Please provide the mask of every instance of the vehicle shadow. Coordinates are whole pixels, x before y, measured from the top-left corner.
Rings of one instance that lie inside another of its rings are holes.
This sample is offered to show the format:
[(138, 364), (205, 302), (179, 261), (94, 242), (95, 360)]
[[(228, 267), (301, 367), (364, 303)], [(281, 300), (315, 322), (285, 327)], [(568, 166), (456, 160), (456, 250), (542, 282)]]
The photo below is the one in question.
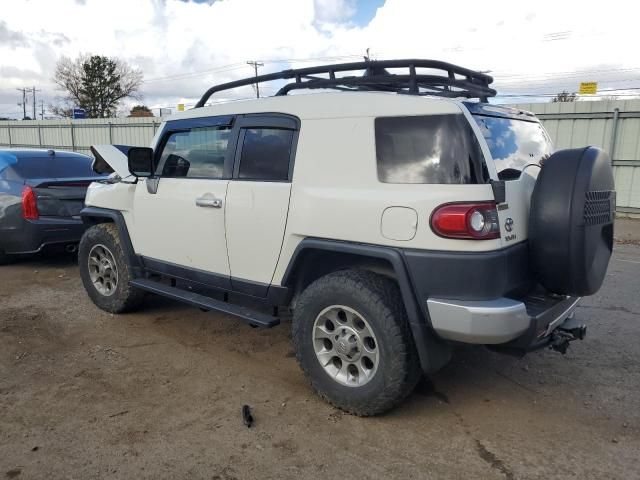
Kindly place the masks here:
[(47, 267), (58, 268), (77, 266), (78, 262), (78, 257), (76, 252), (67, 252), (63, 250), (47, 250), (35, 254), (27, 255), (18, 255), (12, 258), (6, 265)]

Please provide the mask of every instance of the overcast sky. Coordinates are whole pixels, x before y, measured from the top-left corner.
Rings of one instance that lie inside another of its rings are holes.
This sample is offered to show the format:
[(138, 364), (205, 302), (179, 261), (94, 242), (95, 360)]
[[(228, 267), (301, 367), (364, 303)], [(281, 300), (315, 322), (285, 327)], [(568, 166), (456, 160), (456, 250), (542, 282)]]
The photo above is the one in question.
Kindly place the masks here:
[[(334, 0), (226, 0), (208, 1), (148, 0), (3, 0), (0, 18), (0, 116), (21, 117), (20, 94), (15, 88), (36, 86), (38, 98), (53, 104), (58, 93), (50, 80), (57, 60), (63, 55), (74, 57), (83, 52), (118, 57), (143, 70), (145, 81), (141, 89), (144, 103), (151, 107), (163, 106), (175, 109), (177, 103), (193, 104), (210, 85), (252, 75), (247, 59), (265, 62), (261, 74), (292, 67), (360, 59), (369, 47), (372, 58), (428, 58), (444, 60), (483, 71), (490, 70), (500, 95), (498, 101), (545, 100), (528, 96), (577, 89), (580, 81), (598, 81), (601, 94), (630, 95), (636, 87), (640, 93), (639, 12), (638, 2), (611, 0), (605, 2), (523, 1)], [(238, 98), (252, 95), (249, 88), (234, 93)], [(264, 86), (264, 93), (273, 93), (273, 87)]]

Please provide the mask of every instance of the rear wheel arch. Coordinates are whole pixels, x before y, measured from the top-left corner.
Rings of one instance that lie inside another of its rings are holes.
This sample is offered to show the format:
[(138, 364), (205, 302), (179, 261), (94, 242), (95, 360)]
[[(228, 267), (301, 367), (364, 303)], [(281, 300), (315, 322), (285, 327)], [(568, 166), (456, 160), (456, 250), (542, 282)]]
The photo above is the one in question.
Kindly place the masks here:
[(282, 280), (282, 285), (290, 288), (294, 293), (293, 307), (295, 308), (296, 297), (311, 283), (322, 277), (341, 270), (366, 270), (391, 279), (397, 284), (408, 319), (411, 332), (423, 370), (427, 373), (436, 372), (450, 360), (452, 347), (440, 341), (430, 325), (430, 321), (416, 299), (413, 286), (402, 255), (397, 248), (323, 239), (307, 238), (300, 243), (291, 258)]

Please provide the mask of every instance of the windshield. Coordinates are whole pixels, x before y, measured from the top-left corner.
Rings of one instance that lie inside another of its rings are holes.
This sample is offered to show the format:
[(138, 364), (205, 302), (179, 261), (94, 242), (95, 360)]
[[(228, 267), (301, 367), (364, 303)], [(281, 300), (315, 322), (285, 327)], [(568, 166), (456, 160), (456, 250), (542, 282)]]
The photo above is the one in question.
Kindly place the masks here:
[(517, 178), (525, 166), (529, 164), (541, 164), (553, 151), (553, 146), (546, 132), (539, 123), (513, 119), (474, 115), (474, 118), (479, 126), (491, 152), (498, 174), (501, 179)]

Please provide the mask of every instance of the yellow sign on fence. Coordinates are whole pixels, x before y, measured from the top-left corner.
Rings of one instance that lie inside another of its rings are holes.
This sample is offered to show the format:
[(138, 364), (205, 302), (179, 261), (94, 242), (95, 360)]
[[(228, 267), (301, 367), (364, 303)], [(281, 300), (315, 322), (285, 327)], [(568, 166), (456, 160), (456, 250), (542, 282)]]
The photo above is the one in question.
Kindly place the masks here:
[(579, 94), (582, 95), (593, 95), (597, 93), (597, 82), (581, 82), (579, 88)]
[(185, 105), (181, 103), (177, 105), (177, 110), (180, 111), (184, 111), (185, 109)]

